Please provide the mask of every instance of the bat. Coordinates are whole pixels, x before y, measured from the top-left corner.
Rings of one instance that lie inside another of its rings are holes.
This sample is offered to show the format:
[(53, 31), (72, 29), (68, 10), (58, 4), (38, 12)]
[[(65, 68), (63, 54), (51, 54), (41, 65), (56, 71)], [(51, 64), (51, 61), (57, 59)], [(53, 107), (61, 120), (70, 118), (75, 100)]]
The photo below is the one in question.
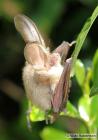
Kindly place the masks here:
[(71, 64), (72, 60), (71, 58), (67, 59), (66, 58), (69, 50), (71, 46), (75, 43), (74, 41), (70, 43), (63, 41), (54, 51), (50, 52), (51, 51), (47, 48), (43, 39), (35, 24), (31, 19), (24, 15), (20, 14), (15, 16), (14, 20), (15, 26), (17, 30), (21, 35), (25, 41), (26, 45), (24, 49), (24, 55), (26, 62), (26, 63), (23, 69), (23, 74), (22, 74), (24, 86), (26, 93), (27, 97), (31, 103), (41, 109), (47, 113), (49, 110), (53, 110), (52, 111), (53, 120), (51, 122), (55, 120), (54, 118), (64, 109), (68, 98), (68, 95), (70, 87), (70, 76)]

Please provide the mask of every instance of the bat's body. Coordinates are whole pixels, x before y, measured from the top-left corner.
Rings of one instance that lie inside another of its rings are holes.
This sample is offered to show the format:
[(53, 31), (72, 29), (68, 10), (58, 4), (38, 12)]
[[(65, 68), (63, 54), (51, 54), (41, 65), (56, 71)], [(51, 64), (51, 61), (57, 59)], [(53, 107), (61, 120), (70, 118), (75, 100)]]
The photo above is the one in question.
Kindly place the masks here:
[(66, 101), (68, 97), (69, 85), (70, 75), (71, 63), (71, 59), (68, 59), (63, 67), (61, 64), (62, 58), (64, 59), (66, 56), (71, 45), (72, 47), (73, 43), (69, 44), (68, 42), (64, 42), (56, 49), (51, 53), (45, 46), (44, 40), (42, 38), (37, 28), (33, 22), (27, 17), (23, 15), (17, 15), (15, 18), (15, 24), (16, 28), (21, 34), (23, 38), (26, 43), (26, 47), (24, 49), (24, 55), (26, 60), (26, 64), (23, 70), (23, 79), (24, 85), (28, 99), (30, 100), (32, 104), (37, 106), (42, 109), (42, 110), (47, 111), (52, 109), (54, 113), (59, 113), (64, 107)]
[(51, 99), (52, 100), (55, 88), (60, 78), (60, 76), (63, 70), (63, 67), (59, 64), (55, 66), (53, 66), (49, 69), (48, 70), (43, 68), (37, 69), (37, 66), (35, 69), (32, 65), (26, 64), (26, 65), (23, 70), (23, 79), (26, 92), (29, 99), (32, 103), (33, 104), (37, 106), (45, 111), (50, 110), (52, 105), (51, 103)]

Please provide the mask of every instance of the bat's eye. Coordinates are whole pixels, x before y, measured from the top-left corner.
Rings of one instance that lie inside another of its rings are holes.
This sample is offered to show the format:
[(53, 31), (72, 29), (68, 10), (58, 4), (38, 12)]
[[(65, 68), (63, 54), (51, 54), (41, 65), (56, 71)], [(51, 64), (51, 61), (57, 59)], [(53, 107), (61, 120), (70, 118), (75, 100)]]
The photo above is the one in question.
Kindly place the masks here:
[(52, 55), (51, 53), (50, 60), (50, 65), (52, 66), (57, 64), (60, 63), (61, 59), (59, 54), (57, 53), (53, 53)]

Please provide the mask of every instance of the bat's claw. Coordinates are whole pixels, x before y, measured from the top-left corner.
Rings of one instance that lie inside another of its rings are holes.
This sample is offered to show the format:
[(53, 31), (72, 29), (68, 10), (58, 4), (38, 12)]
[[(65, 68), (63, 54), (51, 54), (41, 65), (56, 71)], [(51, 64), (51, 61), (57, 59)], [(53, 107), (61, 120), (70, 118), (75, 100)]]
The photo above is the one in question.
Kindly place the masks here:
[(31, 124), (30, 117), (31, 110), (30, 109), (26, 111), (26, 116), (27, 122), (27, 126), (30, 131), (32, 130)]
[(59, 115), (59, 113), (53, 113), (50, 119), (50, 122), (51, 124), (55, 122)]
[(46, 124), (49, 124), (49, 115), (48, 117), (49, 113), (47, 110), (45, 113), (45, 118)]
[(70, 43), (69, 44), (70, 47), (74, 45), (75, 43), (76, 45), (76, 41), (73, 41)]

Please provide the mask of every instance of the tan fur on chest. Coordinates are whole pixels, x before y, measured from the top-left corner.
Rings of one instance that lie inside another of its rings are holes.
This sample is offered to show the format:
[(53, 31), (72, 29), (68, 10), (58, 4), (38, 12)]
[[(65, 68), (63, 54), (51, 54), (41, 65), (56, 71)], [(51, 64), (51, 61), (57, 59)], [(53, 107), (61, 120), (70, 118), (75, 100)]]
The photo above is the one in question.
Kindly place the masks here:
[(24, 85), (26, 92), (28, 98), (32, 103), (33, 104), (37, 106), (43, 110), (47, 110), (51, 109), (51, 102), (53, 94), (53, 90), (59, 79), (58, 75), (55, 71), (56, 75), (54, 73), (54, 77), (53, 75), (50, 70), (50, 74), (49, 71), (43, 70), (37, 70), (39, 71), (34, 70), (32, 65), (27, 64), (24, 68), (23, 71), (23, 79)]

